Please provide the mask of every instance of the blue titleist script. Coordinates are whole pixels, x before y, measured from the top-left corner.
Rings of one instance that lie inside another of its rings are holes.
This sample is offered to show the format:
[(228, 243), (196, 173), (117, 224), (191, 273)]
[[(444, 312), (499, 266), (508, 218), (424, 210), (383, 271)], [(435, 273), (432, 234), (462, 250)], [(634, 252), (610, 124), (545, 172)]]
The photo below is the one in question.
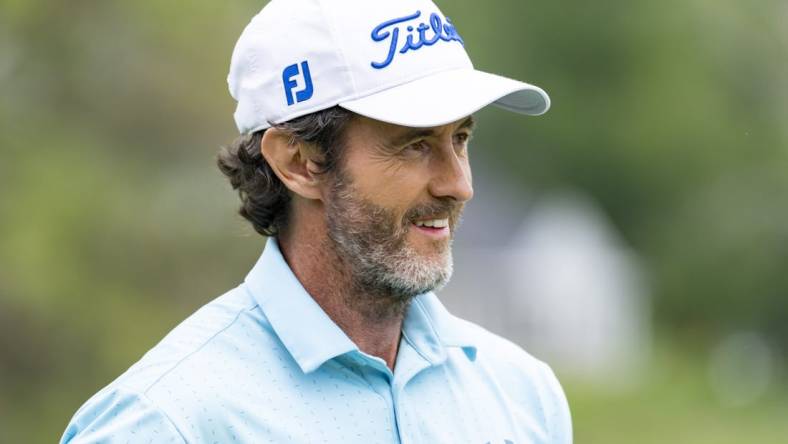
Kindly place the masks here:
[(458, 41), (463, 45), (463, 41), (448, 17), (444, 21), (438, 13), (432, 13), (429, 18), (429, 24), (422, 22), (415, 26), (412, 22), (405, 27), (405, 24), (421, 17), (421, 11), (416, 11), (415, 13), (386, 21), (376, 26), (371, 33), (372, 40), (376, 42), (389, 41), (388, 54), (382, 62), (371, 62), (372, 68), (383, 69), (391, 64), (397, 52), (399, 42), (400, 32), (404, 28), (408, 34), (398, 52), (403, 54), (411, 50), (417, 50), (425, 46), (431, 46), (440, 41)]
[[(302, 102), (312, 97), (313, 93), (313, 87), (308, 62), (303, 60), (300, 65), (301, 67), (300, 72), (298, 64), (294, 64), (290, 65), (283, 70), (282, 77), (287, 103), (289, 107), (296, 102)], [(294, 102), (293, 89), (297, 87), (299, 83), (293, 78), (301, 73), (304, 81), (303, 89), (296, 92)]]

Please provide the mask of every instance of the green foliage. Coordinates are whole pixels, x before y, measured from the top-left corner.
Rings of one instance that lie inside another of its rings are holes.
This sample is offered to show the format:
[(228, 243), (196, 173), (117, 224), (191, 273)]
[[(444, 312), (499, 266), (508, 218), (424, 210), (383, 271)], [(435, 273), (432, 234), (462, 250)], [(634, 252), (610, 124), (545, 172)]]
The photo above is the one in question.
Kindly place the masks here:
[(667, 443), (684, 444), (735, 444), (748, 442), (769, 443), (781, 443), (788, 432), (788, 424), (784, 419), (788, 413), (788, 396), (785, 387), (772, 391), (757, 403), (739, 406), (726, 406), (718, 400), (708, 383), (703, 360), (697, 354), (678, 349), (674, 345), (659, 347), (641, 385), (632, 390), (617, 390), (605, 389), (567, 378), (562, 378), (572, 410), (576, 442), (594, 444), (638, 443), (647, 444)]

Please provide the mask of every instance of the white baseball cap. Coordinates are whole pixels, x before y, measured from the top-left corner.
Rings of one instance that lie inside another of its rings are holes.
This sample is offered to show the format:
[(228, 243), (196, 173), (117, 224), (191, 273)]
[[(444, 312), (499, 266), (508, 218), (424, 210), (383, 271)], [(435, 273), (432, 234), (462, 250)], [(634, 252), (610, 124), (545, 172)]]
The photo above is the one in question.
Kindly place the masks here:
[(463, 40), (451, 21), (429, 0), (272, 0), (251, 21), (240, 36), (233, 52), (228, 80), (230, 93), (238, 103), (234, 118), (241, 133), (249, 133), (336, 105), (373, 119), (411, 127), (432, 127), (454, 122), (492, 103), (507, 110), (530, 115), (542, 115), (550, 106), (549, 96), (539, 87), (497, 75), (475, 70), (463, 46)]

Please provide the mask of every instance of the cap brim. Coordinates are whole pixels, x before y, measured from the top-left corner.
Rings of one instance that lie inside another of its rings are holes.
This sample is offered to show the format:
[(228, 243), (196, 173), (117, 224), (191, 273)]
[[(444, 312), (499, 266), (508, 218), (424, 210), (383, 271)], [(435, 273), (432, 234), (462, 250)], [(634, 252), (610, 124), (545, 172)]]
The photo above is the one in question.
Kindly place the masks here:
[(544, 113), (550, 108), (550, 100), (545, 91), (536, 86), (501, 76), (471, 69), (461, 69), (439, 72), (357, 99), (338, 103), (341, 107), (370, 118), (394, 124), (412, 127), (430, 127), (448, 124), (467, 116), (490, 104), (515, 112), (528, 115), (539, 115)]

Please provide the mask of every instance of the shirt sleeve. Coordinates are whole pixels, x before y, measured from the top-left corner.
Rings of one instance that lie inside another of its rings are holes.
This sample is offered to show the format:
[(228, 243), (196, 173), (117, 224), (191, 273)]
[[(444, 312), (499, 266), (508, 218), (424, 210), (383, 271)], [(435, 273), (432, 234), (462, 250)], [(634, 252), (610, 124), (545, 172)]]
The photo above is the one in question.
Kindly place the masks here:
[(79, 409), (70, 422), (61, 439), (60, 444), (113, 443), (139, 442), (144, 443), (152, 442), (159, 443), (187, 443), (184, 438), (166, 414), (143, 395), (117, 388), (100, 392)]
[(571, 444), (573, 441), (573, 434), (570, 410), (565, 394), (559, 382), (551, 368), (542, 362), (543, 370), (544, 385), (547, 393), (543, 398), (545, 417), (549, 431), (550, 439), (550, 443), (561, 444)]

